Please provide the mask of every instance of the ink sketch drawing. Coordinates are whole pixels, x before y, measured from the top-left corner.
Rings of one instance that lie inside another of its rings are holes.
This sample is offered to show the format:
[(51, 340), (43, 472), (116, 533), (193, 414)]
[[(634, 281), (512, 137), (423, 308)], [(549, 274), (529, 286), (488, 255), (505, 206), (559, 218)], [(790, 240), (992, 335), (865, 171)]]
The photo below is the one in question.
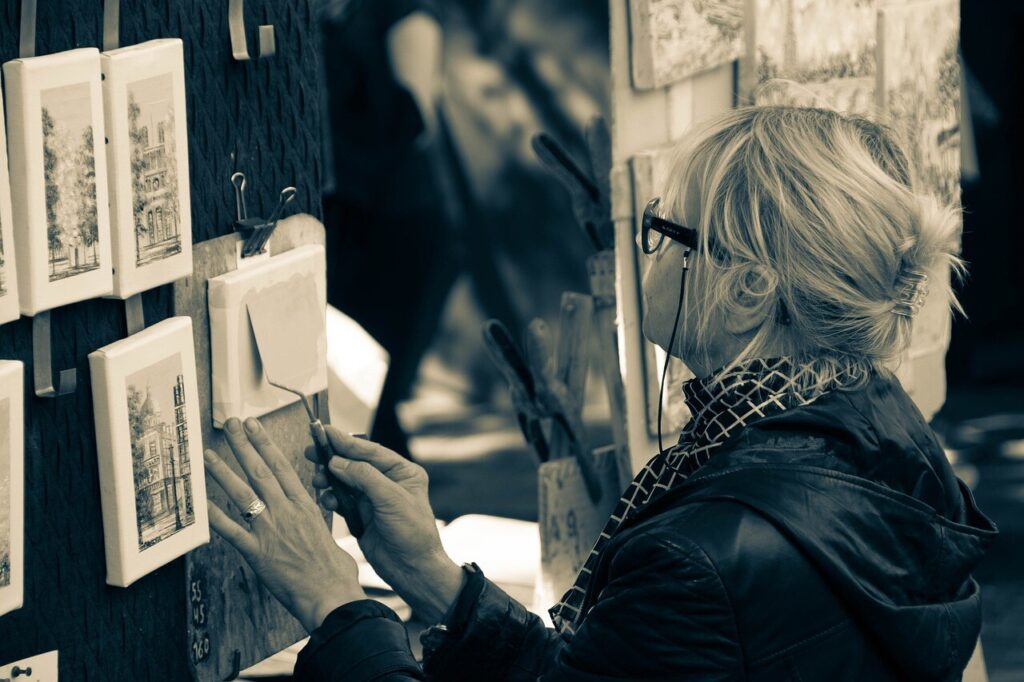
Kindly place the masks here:
[(195, 522), (190, 465), (185, 383), (180, 353), (176, 354), (126, 377), (127, 398), (139, 549), (144, 551)]
[(41, 94), (46, 216), (49, 263), (49, 281), (54, 282), (99, 268), (96, 176), (90, 86), (87, 82), (43, 90)]
[(135, 230), (136, 264), (140, 266), (167, 258), (181, 252), (181, 230), (175, 133), (175, 108), (173, 98), (173, 82), (170, 72), (128, 84), (128, 110), (133, 214)]

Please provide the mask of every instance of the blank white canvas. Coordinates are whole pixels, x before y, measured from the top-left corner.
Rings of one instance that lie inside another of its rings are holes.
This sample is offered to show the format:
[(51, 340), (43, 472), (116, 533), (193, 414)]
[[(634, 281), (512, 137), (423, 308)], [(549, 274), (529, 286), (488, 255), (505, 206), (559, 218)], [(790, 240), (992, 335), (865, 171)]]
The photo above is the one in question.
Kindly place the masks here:
[[(211, 335), (211, 348), (213, 423), (218, 429), (229, 417), (259, 417), (300, 400), (297, 396), (270, 385), (264, 373), (246, 307), (251, 300), (257, 303), (268, 295), (279, 296), (289, 284), (294, 290), (315, 291), (317, 309), (321, 311), (320, 326), (314, 339), (296, 339), (296, 348), (315, 346), (317, 369), (301, 389), (307, 396), (328, 389), (326, 353), (326, 264), (324, 247), (319, 245), (304, 245), (247, 265), (236, 270), (208, 280), (208, 299)], [(295, 331), (282, 327), (279, 333), (287, 335)]]
[(107, 152), (111, 231), (114, 268), (113, 297), (124, 298), (189, 275), (192, 271), (192, 243), (184, 66), (182, 41), (176, 38), (155, 40), (106, 52), (101, 55), (105, 122), (108, 137)]

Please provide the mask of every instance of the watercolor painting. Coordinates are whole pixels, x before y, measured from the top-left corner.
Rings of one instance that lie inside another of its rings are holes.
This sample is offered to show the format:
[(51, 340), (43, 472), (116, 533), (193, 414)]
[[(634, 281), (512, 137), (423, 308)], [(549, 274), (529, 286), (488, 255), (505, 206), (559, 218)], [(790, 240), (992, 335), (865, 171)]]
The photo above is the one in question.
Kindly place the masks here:
[(92, 106), (89, 82), (43, 90), (40, 95), (42, 124), (49, 278), (51, 282), (75, 276), (99, 268), (99, 230), (97, 216), (96, 168), (92, 121)]
[(888, 120), (904, 138), (923, 187), (938, 194), (943, 200), (956, 203), (960, 197), (960, 73), (957, 52), (959, 33), (959, 4), (947, 0), (886, 7), (881, 11), (879, 25), (879, 45), (880, 65), (878, 79), (880, 105)]
[(189, 452), (189, 426), (187, 416), (187, 401), (181, 355), (175, 354), (128, 376), (126, 380), (126, 388), (139, 549), (144, 550), (170, 537), (195, 521)]
[(742, 55), (744, 47), (744, 0), (631, 0), (632, 56), (633, 85), (638, 89), (659, 88), (697, 73), (731, 62)]
[(128, 85), (128, 112), (135, 240), (136, 264), (140, 266), (178, 254), (182, 251), (181, 207), (179, 203), (176, 150), (174, 89), (171, 74), (167, 73), (133, 82)]

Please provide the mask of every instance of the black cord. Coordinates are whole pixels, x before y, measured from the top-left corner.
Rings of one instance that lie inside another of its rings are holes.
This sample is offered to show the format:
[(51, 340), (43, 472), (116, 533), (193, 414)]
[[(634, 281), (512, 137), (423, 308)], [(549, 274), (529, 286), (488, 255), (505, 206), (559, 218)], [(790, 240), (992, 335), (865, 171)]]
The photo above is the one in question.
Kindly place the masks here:
[(662, 419), (664, 400), (664, 392), (669, 366), (671, 360), (684, 299), (685, 278), (688, 267), (689, 249), (684, 255), (683, 265), (681, 273), (678, 303), (669, 344), (666, 350), (667, 354), (660, 385), (658, 403), (657, 434), (658, 438), (659, 454), (664, 454), (664, 449), (662, 439)]

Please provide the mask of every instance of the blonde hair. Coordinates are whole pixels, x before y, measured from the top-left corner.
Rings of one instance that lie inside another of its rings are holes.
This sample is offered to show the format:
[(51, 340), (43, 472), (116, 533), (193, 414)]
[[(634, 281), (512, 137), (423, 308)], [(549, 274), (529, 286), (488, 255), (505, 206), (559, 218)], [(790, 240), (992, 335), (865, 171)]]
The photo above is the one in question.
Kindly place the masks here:
[(742, 295), (746, 306), (761, 306), (767, 317), (743, 351), (726, 368), (766, 353), (769, 345), (781, 346), (789, 356), (814, 366), (808, 380), (822, 387), (841, 373), (853, 373), (866, 382), (870, 370), (881, 371), (911, 343), (912, 319), (897, 311), (909, 273), (927, 273), (932, 284), (930, 293), (962, 312), (948, 283), (951, 269), (961, 275), (964, 263), (959, 259), (960, 211), (916, 190), (913, 168), (891, 129), (865, 118), (809, 107), (761, 106), (733, 110), (707, 124), (681, 146), (661, 207), (668, 217), (683, 219), (686, 188), (695, 187), (700, 199), (699, 230), (702, 254), (689, 276), (697, 296), (696, 349), (707, 348), (707, 318), (713, 311), (736, 308)]

